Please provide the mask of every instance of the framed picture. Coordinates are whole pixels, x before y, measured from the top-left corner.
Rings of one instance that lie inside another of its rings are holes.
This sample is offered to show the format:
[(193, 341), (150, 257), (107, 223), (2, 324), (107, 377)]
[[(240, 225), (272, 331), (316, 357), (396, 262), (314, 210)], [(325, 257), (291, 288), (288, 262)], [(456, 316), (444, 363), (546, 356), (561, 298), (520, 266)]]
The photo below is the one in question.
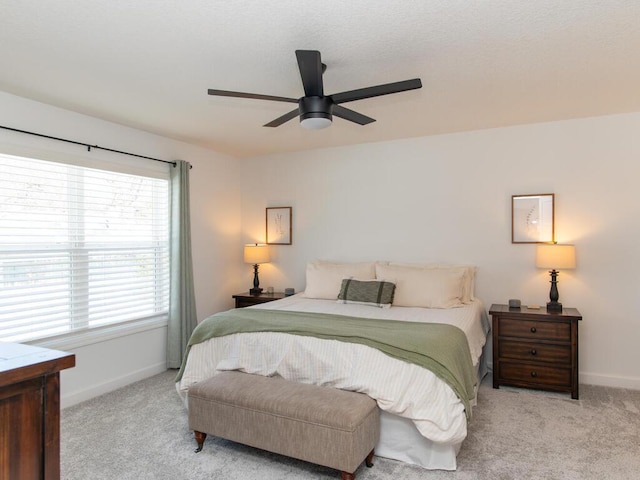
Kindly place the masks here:
[(533, 194), (529, 195), (512, 195), (512, 243), (554, 243), (554, 194)]
[(272, 245), (292, 245), (292, 207), (268, 207), (266, 210), (266, 243)]

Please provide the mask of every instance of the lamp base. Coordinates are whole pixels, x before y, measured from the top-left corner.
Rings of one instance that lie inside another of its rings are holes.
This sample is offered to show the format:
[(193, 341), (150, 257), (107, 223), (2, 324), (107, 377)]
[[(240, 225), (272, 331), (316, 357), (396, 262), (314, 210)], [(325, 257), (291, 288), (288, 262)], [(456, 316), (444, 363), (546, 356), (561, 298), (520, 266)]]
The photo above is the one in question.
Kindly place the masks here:
[(263, 291), (263, 289), (261, 288), (251, 288), (249, 292), (251, 296), (252, 295), (260, 295)]
[(561, 303), (554, 301), (552, 301), (547, 303), (547, 312), (558, 313), (562, 313), (563, 309), (563, 307)]

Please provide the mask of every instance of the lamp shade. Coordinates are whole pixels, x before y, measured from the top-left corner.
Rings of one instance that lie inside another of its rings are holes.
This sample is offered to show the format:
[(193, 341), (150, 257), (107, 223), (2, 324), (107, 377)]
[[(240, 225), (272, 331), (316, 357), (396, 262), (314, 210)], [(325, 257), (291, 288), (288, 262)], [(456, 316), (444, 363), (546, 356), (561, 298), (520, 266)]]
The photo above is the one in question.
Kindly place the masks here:
[(572, 269), (576, 267), (576, 254), (574, 245), (546, 244), (542, 245), (538, 245), (536, 252), (536, 265), (538, 268), (561, 269)]
[(264, 244), (248, 244), (244, 246), (244, 262), (250, 264), (255, 264), (268, 263), (270, 260), (269, 250), (268, 245)]

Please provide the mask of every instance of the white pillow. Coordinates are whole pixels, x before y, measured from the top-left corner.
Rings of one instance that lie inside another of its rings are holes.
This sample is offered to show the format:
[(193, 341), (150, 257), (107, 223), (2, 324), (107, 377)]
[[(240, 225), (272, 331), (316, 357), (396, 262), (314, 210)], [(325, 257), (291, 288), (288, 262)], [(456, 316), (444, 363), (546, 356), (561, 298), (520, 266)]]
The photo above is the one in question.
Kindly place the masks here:
[(340, 291), (343, 279), (354, 278), (360, 280), (375, 280), (375, 263), (371, 262), (357, 263), (334, 263), (323, 261), (316, 261), (307, 264), (306, 273), (306, 285), (304, 296), (310, 298), (327, 299), (336, 300)]
[(392, 262), (388, 265), (412, 268), (419, 268), (432, 269), (436, 268), (441, 269), (464, 269), (462, 302), (466, 304), (472, 303), (475, 298), (475, 280), (477, 268), (478, 267), (466, 265), (427, 264), (416, 264), (394, 263)]
[(376, 275), (378, 279), (395, 282), (396, 287), (393, 306), (437, 308), (450, 308), (463, 305), (462, 299), (464, 287), (465, 268), (425, 268), (417, 266), (386, 265), (376, 265)]

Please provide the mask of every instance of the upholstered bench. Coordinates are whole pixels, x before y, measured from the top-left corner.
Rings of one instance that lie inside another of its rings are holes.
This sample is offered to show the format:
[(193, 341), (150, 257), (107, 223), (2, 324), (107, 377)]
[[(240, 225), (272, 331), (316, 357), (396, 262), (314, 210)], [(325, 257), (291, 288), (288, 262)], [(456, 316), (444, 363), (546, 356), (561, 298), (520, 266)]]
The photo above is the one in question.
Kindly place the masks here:
[(379, 438), (379, 411), (375, 401), (365, 395), (332, 388), (296, 383), (277, 377), (265, 377), (232, 371), (224, 372), (190, 387), (188, 394), (189, 428), (194, 431), (198, 447), (197, 452), (201, 450), (207, 434), (216, 436), (265, 450), (336, 469), (342, 471), (342, 480), (353, 480), (355, 471), (365, 459), (367, 466), (372, 466), (373, 450)]

